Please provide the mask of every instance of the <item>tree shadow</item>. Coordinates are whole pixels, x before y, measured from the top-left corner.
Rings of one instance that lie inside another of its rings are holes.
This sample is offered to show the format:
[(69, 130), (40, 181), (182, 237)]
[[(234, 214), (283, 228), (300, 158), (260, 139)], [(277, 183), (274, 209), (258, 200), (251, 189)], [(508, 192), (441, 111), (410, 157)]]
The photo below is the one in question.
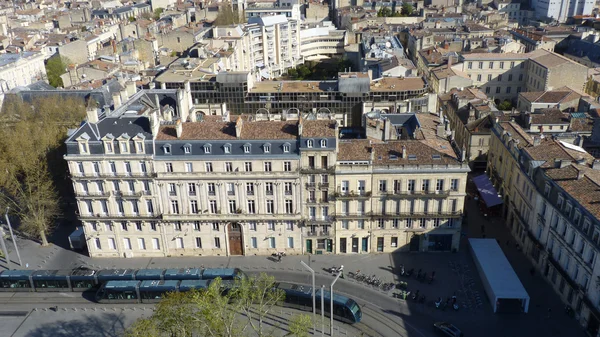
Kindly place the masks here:
[(125, 329), (123, 313), (104, 313), (98, 316), (86, 315), (84, 318), (75, 320), (58, 320), (54, 322), (44, 324), (27, 333), (25, 336), (30, 337), (70, 337), (74, 336), (83, 337), (118, 337), (122, 336)]

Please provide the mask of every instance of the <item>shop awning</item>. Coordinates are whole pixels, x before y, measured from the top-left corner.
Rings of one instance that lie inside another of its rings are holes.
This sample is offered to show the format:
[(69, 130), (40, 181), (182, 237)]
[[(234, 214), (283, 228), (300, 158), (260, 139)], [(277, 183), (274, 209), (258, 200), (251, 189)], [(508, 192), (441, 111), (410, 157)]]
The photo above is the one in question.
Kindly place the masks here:
[(479, 193), (484, 201), (487, 207), (492, 207), (503, 203), (502, 199), (498, 195), (498, 193), (494, 187), (492, 183), (487, 176), (484, 174), (477, 177), (473, 178), (473, 182), (474, 182), (477, 188)]

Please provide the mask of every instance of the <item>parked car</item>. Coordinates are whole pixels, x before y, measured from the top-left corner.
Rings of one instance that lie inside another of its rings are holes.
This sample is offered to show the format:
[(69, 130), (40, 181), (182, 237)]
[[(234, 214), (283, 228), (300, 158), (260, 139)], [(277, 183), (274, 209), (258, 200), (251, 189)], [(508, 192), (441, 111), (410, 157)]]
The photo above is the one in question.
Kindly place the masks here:
[(458, 328), (451, 324), (446, 322), (436, 322), (435, 324), (434, 322), (434, 327), (441, 335), (451, 337), (460, 337), (464, 336), (463, 334)]

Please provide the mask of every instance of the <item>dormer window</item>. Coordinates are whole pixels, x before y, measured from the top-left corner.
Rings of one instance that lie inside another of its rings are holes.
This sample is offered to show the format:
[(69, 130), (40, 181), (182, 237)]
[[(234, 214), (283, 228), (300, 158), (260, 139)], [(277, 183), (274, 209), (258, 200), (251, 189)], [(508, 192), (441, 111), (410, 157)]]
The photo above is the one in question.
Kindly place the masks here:
[(264, 153), (270, 153), (271, 151), (271, 144), (267, 143), (266, 145), (265, 143), (263, 147)]
[(169, 144), (165, 144), (163, 148), (164, 154), (171, 154), (171, 145)]
[(90, 138), (87, 133), (84, 133), (76, 139), (79, 145), (79, 150), (80, 154), (88, 154), (90, 153), (89, 149), (89, 145), (88, 142)]
[(321, 149), (322, 148), (326, 148), (327, 146), (327, 141), (324, 139), (323, 138), (320, 142)]
[(185, 155), (186, 154), (190, 154), (192, 152), (192, 148), (191, 144), (185, 144), (183, 147)]
[(224, 153), (228, 154), (231, 153), (231, 144), (225, 144), (223, 148), (224, 148)]
[(243, 149), (244, 149), (244, 153), (248, 154), (251, 153), (251, 144), (247, 143), (248, 144), (244, 144)]
[(119, 145), (120, 153), (124, 154), (129, 152), (129, 145), (128, 141), (119, 141)]
[(203, 148), (204, 148), (204, 152), (205, 154), (209, 154), (211, 153), (212, 145), (210, 144), (205, 144)]
[(307, 140), (306, 144), (308, 148), (313, 148), (313, 141), (314, 140), (310, 139), (308, 140)]
[(136, 153), (141, 154), (145, 153), (144, 152), (144, 143), (141, 141), (136, 141)]
[(108, 153), (114, 153), (114, 150), (112, 141), (106, 141), (105, 144), (105, 152)]
[(291, 148), (291, 145), (289, 143), (285, 143), (283, 146), (283, 152), (285, 153), (289, 153)]

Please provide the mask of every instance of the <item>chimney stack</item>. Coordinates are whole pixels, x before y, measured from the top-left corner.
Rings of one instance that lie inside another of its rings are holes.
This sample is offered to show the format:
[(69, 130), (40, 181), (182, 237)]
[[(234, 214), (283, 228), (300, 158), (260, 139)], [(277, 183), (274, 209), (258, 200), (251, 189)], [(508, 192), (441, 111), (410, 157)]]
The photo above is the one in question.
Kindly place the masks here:
[(403, 145), (402, 148), (402, 158), (405, 159), (407, 158), (407, 152), (406, 145)]
[(536, 146), (540, 145), (541, 141), (541, 137), (535, 136), (537, 137), (534, 137), (533, 141), (533, 145)]
[(302, 136), (303, 130), (303, 119), (301, 113), (300, 113), (298, 125), (298, 136)]
[(114, 93), (112, 94), (113, 102), (113, 106), (115, 110), (121, 106), (121, 98), (120, 93)]
[(235, 129), (236, 133), (236, 138), (241, 138), (242, 131), (243, 121), (241, 117), (242, 116), (239, 116), (236, 121)]
[(592, 169), (596, 170), (600, 170), (600, 160), (596, 159), (592, 162)]
[(181, 138), (182, 134), (182, 124), (181, 120), (177, 120), (176, 125), (176, 130), (177, 138)]
[(444, 124), (441, 123), (437, 125), (437, 136), (443, 138), (445, 137), (445, 128)]
[(463, 145), (461, 153), (461, 162), (465, 162), (466, 158), (466, 149)]
[(133, 96), (137, 91), (137, 87), (135, 82), (133, 81), (128, 81), (126, 84), (126, 89), (128, 96), (129, 97)]
[(577, 179), (579, 180), (583, 178), (584, 178), (585, 175), (583, 170), (579, 169), (578, 172)]
[(87, 108), (86, 106), (87, 119), (88, 123), (93, 124), (98, 123), (99, 119), (98, 114), (98, 110), (95, 106), (95, 104), (88, 104)]

